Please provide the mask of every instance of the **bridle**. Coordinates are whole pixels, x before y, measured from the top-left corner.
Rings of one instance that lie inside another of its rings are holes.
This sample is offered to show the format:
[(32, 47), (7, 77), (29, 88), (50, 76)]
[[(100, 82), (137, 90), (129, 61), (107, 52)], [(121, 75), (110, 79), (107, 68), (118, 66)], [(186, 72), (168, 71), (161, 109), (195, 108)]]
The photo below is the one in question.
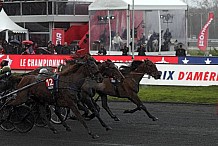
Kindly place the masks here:
[[(96, 65), (94, 61), (92, 61), (89, 60), (85, 62), (84, 65), (84, 69), (86, 70), (84, 70), (87, 77), (89, 77), (93, 80), (97, 80), (95, 81), (99, 82), (99, 78), (101, 77), (99, 77), (101, 72), (100, 71), (97, 65), (97, 63)], [(93, 69), (90, 68), (93, 68), (94, 65), (95, 67), (94, 71), (95, 70), (94, 72)]]

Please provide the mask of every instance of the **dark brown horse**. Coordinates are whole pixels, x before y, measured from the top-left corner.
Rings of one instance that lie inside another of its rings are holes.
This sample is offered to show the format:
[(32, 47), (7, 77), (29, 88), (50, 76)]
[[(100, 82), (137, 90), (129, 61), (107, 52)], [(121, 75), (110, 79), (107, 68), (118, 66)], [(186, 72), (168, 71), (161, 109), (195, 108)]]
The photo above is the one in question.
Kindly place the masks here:
[(137, 106), (136, 108), (132, 110), (127, 110), (123, 112), (126, 113), (132, 113), (138, 110), (144, 110), (150, 119), (151, 118), (155, 122), (158, 118), (155, 117), (149, 113), (146, 107), (145, 107), (140, 99), (137, 94), (139, 91), (139, 83), (145, 74), (147, 74), (151, 76), (156, 79), (160, 79), (161, 73), (157, 70), (156, 66), (153, 62), (149, 60), (144, 60), (146, 61), (133, 61), (130, 67), (121, 67), (121, 70), (125, 77), (122, 82), (114, 84), (110, 82), (112, 81), (108, 78), (104, 78), (103, 82), (98, 84), (96, 88), (97, 93), (98, 93), (102, 100), (102, 106), (115, 121), (119, 120), (111, 111), (108, 106), (107, 101), (107, 95), (113, 96), (121, 98), (127, 98), (131, 101)]
[[(99, 137), (91, 132), (86, 124), (77, 108), (76, 103), (78, 99), (77, 98), (77, 91), (80, 87), (79, 88), (80, 83), (88, 77), (94, 78), (98, 80), (102, 80), (102, 76), (99, 72), (99, 70), (97, 66), (94, 62), (89, 59), (86, 60), (88, 61), (82, 62), (77, 62), (77, 63), (73, 65), (69, 65), (66, 69), (59, 73), (58, 83), (58, 87), (54, 93), (48, 90), (46, 86), (45, 87), (45, 82), (41, 82), (34, 86), (22, 91), (17, 94), (16, 99), (11, 101), (8, 105), (9, 106), (14, 106), (19, 105), (26, 102), (30, 96), (34, 101), (41, 103), (39, 104), (43, 104), (47, 103), (50, 105), (54, 105), (62, 107), (66, 107), (70, 108), (80, 122), (81, 122), (88, 132), (88, 134), (92, 136), (94, 138)], [(21, 81), (18, 85), (18, 89), (35, 82), (38, 80), (36, 76), (34, 75), (28, 75), (23, 77)], [(51, 130), (55, 133), (58, 131), (48, 122), (48, 125)], [(70, 129), (67, 124), (63, 121), (62, 121), (64, 126), (67, 128), (65, 129), (70, 131)], [(40, 80), (45, 80), (48, 78), (46, 77), (42, 78), (40, 78)], [(57, 113), (56, 113), (60, 119), (61, 119), (61, 116)], [(43, 117), (48, 120), (45, 116)]]
[[(94, 80), (87, 78), (83, 84), (81, 88), (81, 91), (79, 95), (80, 102), (78, 102), (78, 105), (79, 109), (84, 111), (86, 113), (82, 114), (86, 117), (88, 116), (90, 109), (93, 113), (93, 117), (97, 117), (97, 118), (100, 122), (102, 126), (106, 128), (106, 130), (110, 130), (111, 129), (110, 127), (105, 125), (105, 124), (100, 117), (99, 110), (99, 108), (95, 101), (94, 101), (92, 97), (95, 95), (95, 86), (99, 83)], [(123, 80), (124, 76), (122, 74), (119, 70), (117, 66), (110, 60), (107, 60), (101, 63), (99, 62), (97, 63), (99, 68), (100, 73), (102, 74), (104, 78), (113, 78), (120, 81)], [(77, 61), (74, 60), (72, 61), (67, 61), (67, 64), (73, 64)], [(63, 69), (66, 67), (64, 66), (60, 67)], [(70, 117), (73, 118), (74, 120), (74, 117)]]
[[(93, 113), (92, 115), (87, 118), (97, 117), (99, 120), (99, 107), (93, 99), (94, 96), (96, 92), (96, 87), (99, 87), (97, 82), (94, 80), (86, 80), (82, 86), (81, 89), (80, 99), (82, 103), (86, 105)], [(98, 63), (98, 66), (100, 71), (104, 78), (104, 79), (108, 78), (112, 80), (117, 80), (115, 81), (121, 82), (124, 78), (124, 77), (117, 67), (111, 60), (107, 60), (101, 63)], [(88, 111), (87, 109), (85, 110), (81, 108), (81, 109), (85, 111), (85, 114), (83, 115), (88, 115), (87, 111)], [(102, 90), (104, 87), (105, 86), (102, 86)]]

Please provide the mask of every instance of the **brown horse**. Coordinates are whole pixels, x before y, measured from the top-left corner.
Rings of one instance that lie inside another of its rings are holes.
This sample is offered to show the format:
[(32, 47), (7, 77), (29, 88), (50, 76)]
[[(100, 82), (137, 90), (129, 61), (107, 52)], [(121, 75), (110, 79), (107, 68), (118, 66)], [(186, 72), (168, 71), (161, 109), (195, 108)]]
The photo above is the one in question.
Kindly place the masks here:
[[(59, 73), (58, 84), (58, 86), (55, 91), (52, 92), (48, 90), (46, 86), (45, 87), (45, 82), (41, 82), (27, 89), (22, 91), (17, 94), (16, 99), (8, 103), (8, 106), (14, 106), (19, 105), (26, 102), (30, 96), (34, 101), (41, 103), (39, 104), (43, 104), (47, 103), (50, 105), (54, 105), (62, 107), (66, 107), (70, 108), (80, 122), (81, 122), (88, 132), (88, 134), (92, 136), (94, 138), (99, 137), (91, 132), (86, 124), (77, 108), (76, 104), (77, 100), (77, 91), (80, 87), (79, 88), (80, 83), (88, 77), (94, 78), (98, 80), (102, 80), (102, 76), (99, 72), (98, 66), (94, 62), (89, 59), (86, 60), (88, 61), (82, 62), (77, 62), (77, 63), (73, 65), (69, 65), (66, 69)], [(24, 76), (18, 85), (18, 89), (35, 82), (38, 80), (36, 76), (34, 75), (26, 75), (28, 76)], [(42, 114), (47, 121), (47, 123), (50, 129), (55, 133), (57, 133), (57, 131), (50, 123), (45, 115), (46, 114)], [(62, 122), (63, 124), (66, 128), (66, 130), (70, 131), (70, 129), (68, 125), (63, 121)], [(48, 78), (46, 77), (39, 79), (45, 81)], [(56, 113), (60, 119), (61, 119), (61, 116), (57, 113)]]
[[(105, 125), (105, 124), (100, 117), (99, 110), (99, 108), (95, 101), (94, 101), (92, 97), (95, 95), (95, 86), (99, 83), (95, 81), (87, 78), (83, 84), (81, 88), (81, 91), (79, 95), (80, 102), (78, 102), (78, 105), (79, 109), (85, 112), (83, 115), (87, 118), (89, 118), (91, 117), (88, 117), (89, 111), (90, 109), (93, 113), (92, 117), (97, 117), (103, 127), (106, 127), (106, 130), (110, 130), (111, 129), (110, 127)], [(104, 78), (115, 78), (115, 79), (120, 81), (123, 80), (124, 76), (122, 74), (119, 70), (117, 66), (110, 60), (107, 60), (101, 63), (99, 62), (97, 63), (99, 68), (100, 73), (102, 74)], [(77, 61), (74, 60), (72, 61), (67, 61), (67, 64), (73, 64)], [(60, 68), (64, 69), (65, 67), (64, 65)], [(72, 117), (70, 118), (74, 119), (76, 118)]]
[(111, 83), (111, 79), (104, 78), (103, 82), (98, 84), (96, 88), (97, 93), (98, 93), (102, 100), (102, 106), (115, 121), (119, 121), (119, 120), (116, 115), (113, 114), (109, 108), (107, 102), (107, 95), (113, 96), (121, 98), (127, 98), (135, 104), (138, 106), (136, 108), (132, 110), (127, 110), (123, 112), (126, 113), (132, 113), (138, 110), (144, 110), (148, 116), (150, 118), (154, 121), (155, 121), (159, 118), (157, 118), (150, 114), (146, 107), (145, 107), (140, 99), (137, 94), (139, 91), (139, 83), (145, 74), (147, 74), (151, 76), (156, 79), (160, 79), (161, 73), (157, 70), (156, 66), (153, 62), (149, 60), (144, 60), (146, 61), (133, 61), (130, 67), (121, 67), (121, 70), (125, 77), (122, 82), (118, 83)]
[[(82, 108), (81, 109), (85, 111), (85, 113), (84, 115), (88, 117), (86, 118), (92, 118), (97, 117), (99, 120), (99, 107), (96, 103), (93, 98), (96, 92), (96, 88), (98, 85), (98, 83), (96, 81), (92, 80), (86, 80), (82, 86), (81, 89), (80, 99), (83, 104), (85, 104), (88, 108), (88, 109)], [(125, 78), (119, 70), (117, 66), (110, 60), (107, 60), (101, 63), (98, 63), (98, 66), (100, 71), (104, 78), (104, 79), (109, 78), (120, 82), (121, 81)], [(88, 116), (88, 110), (89, 108), (93, 113), (91, 116)], [(104, 87), (105, 86), (101, 86), (103, 90)]]

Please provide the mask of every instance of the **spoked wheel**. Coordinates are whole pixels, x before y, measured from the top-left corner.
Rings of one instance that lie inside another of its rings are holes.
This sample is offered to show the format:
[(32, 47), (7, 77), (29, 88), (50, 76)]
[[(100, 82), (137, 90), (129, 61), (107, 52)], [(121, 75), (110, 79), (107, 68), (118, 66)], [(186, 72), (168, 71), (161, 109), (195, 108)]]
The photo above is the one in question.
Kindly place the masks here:
[(12, 121), (14, 126), (16, 130), (22, 133), (25, 133), (29, 131), (33, 128), (34, 124), (35, 121), (34, 116), (31, 111), (30, 108), (24, 105), (20, 105), (22, 106), (14, 107), (12, 114), (11, 112), (10, 122), (11, 121)]
[[(35, 125), (39, 127), (45, 127), (47, 124), (44, 118), (41, 117), (39, 110), (34, 112), (35, 120)], [(46, 106), (46, 115), (49, 121), (51, 118), (51, 111), (49, 107), (50, 106)]]
[[(51, 105), (50, 107), (51, 113), (51, 121), (56, 124), (61, 124), (61, 122), (57, 115), (56, 115), (54, 111), (55, 111), (55, 106)], [(62, 117), (64, 121), (67, 119), (70, 109), (69, 108), (61, 107), (60, 108), (60, 112)]]
[(5, 120), (5, 121), (1, 123), (0, 127), (5, 131), (13, 131), (15, 128), (13, 124), (10, 120)]
[(0, 125), (1, 128), (6, 131), (13, 131), (15, 128), (13, 124), (10, 120), (10, 116), (11, 108), (4, 107), (1, 112), (3, 120)]

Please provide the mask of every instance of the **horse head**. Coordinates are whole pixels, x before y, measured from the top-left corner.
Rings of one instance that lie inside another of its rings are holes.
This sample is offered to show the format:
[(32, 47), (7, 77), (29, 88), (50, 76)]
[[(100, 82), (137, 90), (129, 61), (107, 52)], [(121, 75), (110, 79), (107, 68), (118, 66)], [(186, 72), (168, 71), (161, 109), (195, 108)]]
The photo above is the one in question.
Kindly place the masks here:
[(103, 81), (103, 77), (99, 69), (98, 65), (97, 65), (95, 60), (92, 59), (94, 58), (91, 58), (84, 62), (85, 63), (84, 66), (84, 70), (86, 73), (87, 77), (90, 77), (95, 80), (99, 83)]
[(118, 68), (112, 61), (108, 59), (108, 60), (105, 61), (99, 64), (99, 69), (103, 76), (110, 77), (112, 77), (120, 81), (121, 81), (125, 78)]
[(145, 69), (145, 73), (146, 73), (156, 79), (160, 79), (161, 75), (161, 74), (160, 70), (159, 72), (155, 64), (151, 61), (147, 59), (144, 61)]

